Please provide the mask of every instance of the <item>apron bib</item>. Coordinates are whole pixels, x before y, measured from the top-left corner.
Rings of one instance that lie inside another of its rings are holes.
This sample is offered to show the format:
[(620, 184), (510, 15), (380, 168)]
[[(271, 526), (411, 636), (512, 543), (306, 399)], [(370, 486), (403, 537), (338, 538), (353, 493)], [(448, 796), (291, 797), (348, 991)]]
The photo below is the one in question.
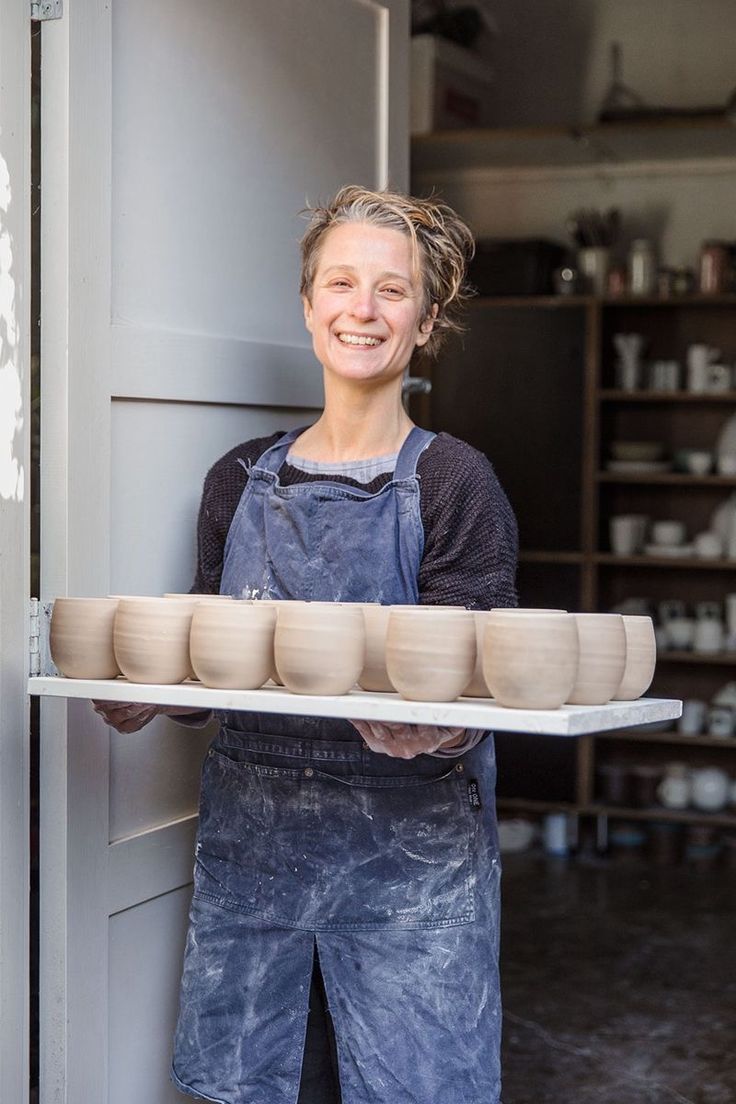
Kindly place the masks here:
[[(421, 756), (405, 761), (371, 752), (348, 721), (228, 712), (204, 762), (194, 882), (172, 1077), (181, 1090), (220, 1104), (295, 1104), (298, 1095), (314, 952), (318, 952), (336, 1036), (343, 1104), (497, 1104), (499, 1094), (500, 997), (498, 975), (499, 869), (494, 807), (495, 765), (490, 737), (456, 762)], [(237, 596), (414, 604), (424, 543), (416, 463), (434, 435), (414, 427), (401, 450), (393, 479), (376, 494), (325, 480), (281, 487), (277, 474), (299, 429), (285, 435), (254, 464), (226, 540), (221, 592)]]

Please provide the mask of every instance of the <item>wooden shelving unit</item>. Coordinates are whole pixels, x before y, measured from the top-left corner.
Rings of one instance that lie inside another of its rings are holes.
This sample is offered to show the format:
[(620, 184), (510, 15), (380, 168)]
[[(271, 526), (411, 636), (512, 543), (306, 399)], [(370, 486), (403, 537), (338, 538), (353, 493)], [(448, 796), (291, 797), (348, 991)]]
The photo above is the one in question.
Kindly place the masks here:
[[(654, 518), (679, 517), (689, 522), (690, 536), (706, 528), (714, 508), (736, 489), (735, 477), (714, 475), (699, 477), (672, 472), (623, 473), (606, 470), (610, 440), (662, 440), (671, 448), (712, 448), (719, 429), (736, 409), (736, 390), (718, 394), (621, 390), (615, 386), (613, 332), (645, 333), (652, 358), (684, 360), (688, 344), (700, 341), (720, 348), (725, 362), (736, 362), (736, 294), (646, 297), (542, 296), (477, 297), (471, 304), (469, 333), (454, 345), (434, 371), (431, 401), (442, 411), (442, 427), (490, 455), (520, 519), (520, 588), (522, 604), (585, 610), (609, 609), (629, 597), (648, 597), (653, 603), (676, 596), (691, 602), (719, 599), (736, 587), (736, 562), (650, 556), (615, 557), (607, 541), (608, 518), (615, 513), (645, 513)], [(444, 175), (476, 168), (522, 171), (556, 167), (617, 165), (736, 157), (736, 127), (716, 118), (566, 127), (450, 131), (418, 136), (412, 140), (412, 170), (421, 188)], [(516, 770), (504, 771), (504, 756), (511, 768), (515, 744), (499, 745), (500, 777), (512, 775), (514, 784), (499, 801), (499, 808), (541, 815), (555, 809), (583, 815), (648, 820), (659, 818), (736, 827), (736, 814), (721, 818), (607, 807), (597, 800), (596, 767), (608, 757), (707, 760), (709, 756), (736, 776), (736, 742), (683, 738), (671, 731), (585, 737), (577, 741), (572, 775), (563, 759), (551, 757), (551, 745), (522, 743)], [(662, 653), (651, 694), (709, 699), (734, 673), (735, 654)], [(557, 776), (564, 776), (564, 794), (558, 785), (554, 801), (543, 800)], [(528, 777), (534, 776), (536, 794), (523, 796)]]
[[(613, 513), (644, 512), (655, 518), (678, 517), (687, 522), (691, 536), (704, 527), (713, 508), (736, 489), (736, 477), (713, 475), (699, 477), (675, 472), (621, 473), (606, 470), (610, 440), (664, 440), (670, 449), (714, 446), (718, 430), (736, 410), (736, 391), (720, 394), (625, 392), (612, 386), (614, 370), (613, 332), (634, 330), (647, 336), (652, 357), (684, 361), (687, 345), (699, 339), (721, 348), (725, 362), (736, 362), (736, 295), (660, 299), (573, 297), (479, 297), (473, 303), (463, 356), (481, 413), (474, 410), (448, 429), (490, 454), (521, 519), (520, 583), (522, 604), (588, 610), (609, 609), (628, 597), (648, 596), (654, 604), (673, 595), (691, 602), (721, 597), (736, 587), (736, 561), (640, 555), (620, 558), (608, 550), (608, 519)], [(608, 761), (714, 761), (736, 777), (736, 741), (683, 737), (673, 731), (591, 735), (577, 741), (571, 794), (559, 800), (543, 800), (544, 780), (537, 786), (538, 796), (500, 795), (499, 810), (537, 815), (559, 810), (582, 816), (713, 825), (736, 829), (736, 810), (719, 815), (609, 806), (598, 799), (597, 766)], [(736, 653), (704, 654), (671, 651), (660, 654), (652, 695), (708, 699), (735, 673)], [(498, 336), (502, 348), (493, 363), (502, 378), (484, 402), (477, 397), (490, 373), (484, 369)], [(504, 357), (515, 357), (514, 342), (530, 342), (529, 332), (539, 331), (538, 364), (531, 343), (504, 376)], [(547, 374), (569, 382), (557, 401)], [(439, 393), (446, 386), (444, 372), (458, 369), (440, 365), (435, 374)], [(513, 755), (513, 744), (500, 741), (499, 762), (502, 773), (504, 754)], [(570, 353), (562, 367), (552, 360), (560, 346)], [(483, 439), (483, 408), (489, 416), (489, 436)], [(524, 393), (523, 370), (531, 373)], [(557, 419), (563, 427), (556, 434), (551, 428)], [(538, 520), (546, 509), (546, 529)], [(546, 764), (548, 778), (557, 769)], [(575, 471), (568, 462), (575, 454)]]

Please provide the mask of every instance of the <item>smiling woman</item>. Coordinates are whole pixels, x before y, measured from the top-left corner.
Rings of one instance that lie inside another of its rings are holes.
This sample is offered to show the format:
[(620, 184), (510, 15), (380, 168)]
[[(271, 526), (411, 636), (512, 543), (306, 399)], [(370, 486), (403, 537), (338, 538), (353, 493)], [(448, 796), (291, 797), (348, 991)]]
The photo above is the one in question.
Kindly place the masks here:
[[(458, 1104), (499, 1101), (500, 1000), (497, 969), (499, 880), (494, 794), (495, 762), (491, 735), (469, 730), (232, 712), (225, 714), (203, 771), (194, 893), (172, 1076), (183, 1092), (226, 1103), (315, 1104)], [(447, 330), (456, 329), (472, 235), (452, 210), (438, 203), (348, 186), (327, 206), (314, 211), (302, 244), (304, 318), (324, 374), (325, 408), (315, 425), (242, 444), (218, 461), (207, 475), (199, 518), (198, 565), (193, 590), (253, 598), (492, 607), (515, 605), (516, 527), (512, 511), (487, 459), (462, 441), (413, 426), (402, 405), (402, 378), (413, 356), (433, 353)], [(149, 721), (150, 711), (125, 720), (126, 732)]]

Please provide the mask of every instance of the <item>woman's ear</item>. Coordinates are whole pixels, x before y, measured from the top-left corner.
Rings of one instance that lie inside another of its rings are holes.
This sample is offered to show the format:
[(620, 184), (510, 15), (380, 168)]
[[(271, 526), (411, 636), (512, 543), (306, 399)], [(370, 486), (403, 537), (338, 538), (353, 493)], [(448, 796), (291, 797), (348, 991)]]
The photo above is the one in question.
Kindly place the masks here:
[(420, 324), (419, 329), (419, 333), (416, 345), (420, 347), (424, 346), (428, 340), (434, 328), (434, 323), (437, 317), (439, 309), (437, 303), (433, 303), (430, 313)]
[(305, 326), (310, 334), (313, 333), (312, 322), (312, 309), (310, 301), (306, 295), (302, 295), (302, 300), (304, 315)]

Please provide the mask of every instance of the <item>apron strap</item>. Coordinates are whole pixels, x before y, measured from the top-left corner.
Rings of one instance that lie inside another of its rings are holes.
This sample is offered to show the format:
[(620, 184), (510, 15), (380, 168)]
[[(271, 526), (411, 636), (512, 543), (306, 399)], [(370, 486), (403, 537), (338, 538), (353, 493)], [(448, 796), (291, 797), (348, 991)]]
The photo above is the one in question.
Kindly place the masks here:
[(256, 460), (252, 467), (273, 474), (277, 474), (292, 444), (309, 426), (303, 426), (288, 431)]
[(415, 426), (408, 435), (399, 453), (394, 474), (394, 480), (403, 480), (415, 477), (417, 464), (420, 456), (434, 439), (436, 434), (432, 432)]

